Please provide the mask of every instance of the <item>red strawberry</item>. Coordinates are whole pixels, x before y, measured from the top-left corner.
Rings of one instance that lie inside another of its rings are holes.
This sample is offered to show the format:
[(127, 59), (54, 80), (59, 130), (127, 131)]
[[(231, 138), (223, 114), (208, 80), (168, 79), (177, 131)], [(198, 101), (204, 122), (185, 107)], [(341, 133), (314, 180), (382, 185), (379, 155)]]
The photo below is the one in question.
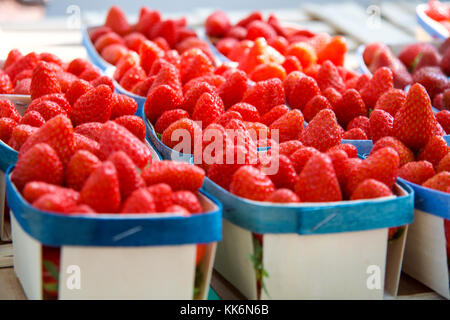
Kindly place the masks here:
[(120, 213), (124, 214), (143, 213), (153, 213), (157, 212), (155, 202), (152, 194), (148, 192), (144, 187), (140, 189), (136, 190), (128, 197), (124, 203)]
[(47, 121), (56, 116), (62, 114), (60, 115), (68, 116), (65, 110), (61, 108), (58, 104), (52, 101), (46, 101), (48, 100), (40, 101), (34, 100), (29, 106), (25, 114), (26, 115), (30, 112), (34, 111), (39, 113), (44, 119), (46, 121)]
[(126, 128), (138, 138), (142, 141), (144, 141), (146, 133), (145, 129), (145, 125), (144, 121), (140, 117), (133, 115), (125, 115), (115, 119), (114, 122), (118, 123)]
[(192, 119), (198, 121), (202, 121), (202, 126), (206, 128), (210, 124), (216, 120), (220, 115), (224, 113), (225, 109), (223, 102), (217, 94), (203, 93), (198, 100), (196, 104), (192, 115)]
[(437, 172), (450, 171), (450, 153), (447, 153), (447, 155), (441, 159), (437, 167)]
[(288, 189), (282, 188), (283, 189), (278, 189), (271, 194), (265, 201), (267, 202), (282, 203), (286, 203), (301, 202), (300, 198), (292, 191)]
[(300, 174), (299, 179), (295, 187), (295, 192), (303, 202), (327, 202), (340, 201), (342, 200), (342, 196), (338, 180), (335, 173), (331, 159), (326, 154), (318, 154), (312, 156), (306, 163)]
[(86, 150), (97, 156), (100, 154), (100, 146), (98, 142), (80, 134), (74, 133), (74, 151), (82, 150)]
[(8, 143), (12, 148), (18, 151), (26, 140), (38, 130), (38, 128), (32, 127), (28, 125), (20, 124), (13, 128), (10, 139)]
[(270, 63), (264, 63), (257, 66), (252, 71), (249, 76), (250, 79), (256, 82), (266, 80), (273, 78), (277, 78), (283, 81), (286, 77), (286, 73), (285, 69), (281, 65), (277, 63), (273, 63), (269, 62)]
[(227, 111), (218, 117), (214, 122), (224, 127), (233, 119), (237, 119), (238, 120), (243, 121), (243, 119), (241, 115), (237, 112), (233, 111)]
[(76, 202), (63, 192), (59, 192), (52, 194), (46, 194), (42, 196), (34, 202), (32, 204), (35, 208), (43, 211), (63, 213), (67, 213), (68, 209), (76, 205)]
[(204, 170), (196, 166), (187, 163), (170, 161), (165, 160), (153, 163), (142, 171), (142, 176), (148, 186), (160, 183), (167, 183), (174, 191), (183, 190), (188, 190), (194, 192), (201, 188), (205, 174)]
[(406, 46), (399, 52), (398, 57), (405, 65), (409, 70), (413, 70), (416, 66), (418, 62), (418, 55), (424, 50), (426, 50), (430, 48), (430, 46), (433, 50), (434, 48), (431, 44), (427, 43), (414, 43), (414, 44)]
[(424, 87), (419, 84), (414, 84), (409, 90), (405, 104), (401, 107), (395, 116), (393, 129), (396, 137), (400, 140), (408, 147), (414, 151), (416, 151), (425, 145), (431, 136), (435, 127), (436, 123), (431, 107), (431, 101)]
[(95, 67), (91, 67), (86, 69), (80, 74), (79, 78), (88, 81), (92, 81), (101, 76), (101, 73), (99, 69)]
[(80, 202), (86, 204), (99, 213), (115, 213), (119, 211), (121, 200), (117, 171), (113, 164), (109, 161), (107, 161), (102, 163), (99, 167), (94, 170), (86, 181), (80, 193)]
[(122, 199), (127, 199), (130, 194), (136, 190), (145, 187), (145, 183), (144, 181), (138, 172), (136, 167), (133, 162), (128, 156), (127, 154), (122, 151), (112, 153), (109, 157), (107, 161), (111, 161), (114, 165), (117, 171), (117, 176), (119, 181), (120, 191)]
[(342, 79), (336, 67), (331, 61), (327, 60), (322, 65), (317, 75), (317, 83), (320, 89), (323, 91), (329, 87), (335, 88), (338, 92), (343, 93), (345, 89), (345, 84)]
[(244, 121), (259, 122), (260, 122), (260, 116), (258, 110), (254, 106), (247, 103), (241, 102), (236, 104), (235, 104), (227, 111), (234, 111), (239, 113), (242, 117)]
[(14, 88), (10, 78), (6, 73), (0, 72), (0, 94), (12, 94), (14, 90)]
[(56, 76), (56, 73), (53, 67), (48, 63), (41, 61), (34, 69), (30, 88), (31, 94), (31, 98), (35, 99), (47, 94), (56, 93), (61, 93), (61, 88), (59, 82)]
[(379, 109), (387, 112), (394, 117), (397, 111), (403, 106), (406, 101), (406, 94), (403, 90), (397, 89), (390, 89), (381, 95), (377, 101), (374, 109)]
[(65, 173), (65, 185), (80, 192), (85, 182), (93, 171), (98, 168), (101, 164), (101, 162), (95, 155), (88, 151), (84, 150), (79, 150), (72, 156), (66, 168)]
[(356, 117), (352, 120), (350, 122), (347, 126), (347, 130), (350, 130), (355, 128), (359, 128), (363, 130), (366, 135), (366, 136), (370, 137), (370, 119), (365, 116), (359, 116), (357, 117)]
[(88, 122), (105, 122), (109, 120), (111, 116), (112, 100), (112, 93), (110, 88), (106, 85), (101, 85), (89, 91), (85, 94), (77, 99), (71, 111), (71, 118), (74, 124), (77, 125), (82, 124)]
[(70, 113), (71, 107), (64, 94), (60, 93), (56, 93), (54, 94), (50, 94), (42, 96), (39, 98), (32, 101), (32, 102), (27, 109), (31, 107), (33, 104), (42, 102), (43, 101), (51, 101), (57, 103), (66, 113)]
[[(266, 174), (272, 181), (276, 188), (284, 188), (293, 189), (298, 179), (297, 172), (288, 156), (280, 155), (279, 154), (279, 158), (275, 161), (278, 161), (278, 170), (273, 174)], [(278, 155), (272, 155), (272, 158), (278, 156)]]
[(116, 65), (116, 69), (114, 72), (113, 77), (116, 81), (120, 81), (128, 70), (134, 66), (140, 65), (139, 64), (139, 59), (140, 59), (137, 53), (131, 51), (126, 54), (118, 61)]
[(363, 100), (360, 95), (359, 92), (354, 89), (349, 89), (343, 94), (341, 99), (337, 103), (334, 108), (334, 112), (335, 112), (340, 124), (345, 127), (350, 123), (350, 121), (356, 117), (361, 116), (367, 116), (367, 110)]
[(140, 66), (133, 66), (127, 70), (123, 75), (119, 82), (120, 86), (126, 90), (130, 91), (135, 85), (141, 81), (143, 81), (147, 78), (146, 73)]
[(137, 101), (132, 98), (122, 94), (118, 94), (114, 93), (112, 95), (111, 110), (111, 114), (110, 118), (113, 120), (120, 117), (129, 115), (133, 115), (136, 113), (137, 109)]
[(381, 67), (383, 68), (378, 69), (370, 80), (360, 91), (361, 96), (364, 101), (367, 108), (369, 109), (373, 109), (379, 97), (384, 93), (389, 90), (393, 88), (393, 75), (391, 70), (385, 67)]
[(155, 202), (157, 212), (165, 212), (167, 208), (171, 206), (173, 203), (173, 194), (172, 189), (168, 184), (164, 183), (160, 183), (158, 184), (154, 184), (147, 188), (146, 190), (152, 195)]
[(77, 80), (78, 78), (74, 75), (70, 73), (62, 71), (58, 71), (57, 73), (56, 71), (56, 77), (59, 83), (61, 90), (61, 92), (65, 93), (73, 82)]
[[(177, 147), (176, 150), (183, 153), (194, 153), (195, 141), (201, 138), (201, 133), (202, 131), (199, 125), (194, 121), (187, 118), (183, 118), (174, 122), (164, 131), (162, 135), (161, 140), (165, 145), (172, 149), (181, 143), (181, 146)], [(178, 132), (183, 134), (181, 137), (173, 132)], [(183, 140), (189, 138), (188, 142)], [(186, 132), (189, 136), (184, 136)]]
[(147, 39), (145, 35), (139, 32), (131, 32), (131, 33), (125, 36), (124, 38), (125, 46), (129, 49), (138, 52), (140, 47), (143, 42), (147, 41)]
[(95, 141), (99, 142), (102, 131), (103, 124), (98, 122), (88, 122), (90, 123), (85, 123), (78, 126), (74, 129), (74, 133), (77, 133), (85, 136)]
[(72, 107), (74, 105), (78, 98), (85, 94), (86, 93), (93, 88), (93, 85), (86, 81), (81, 79), (78, 79), (73, 82), (72, 83), (68, 89), (65, 94), (66, 98)]
[(342, 97), (341, 93), (340, 93), (335, 89), (332, 87), (330, 87), (326, 89), (322, 92), (322, 94), (325, 98), (326, 97), (332, 106), (334, 108), (341, 99)]
[(144, 111), (147, 118), (154, 124), (159, 117), (165, 111), (179, 108), (182, 104), (182, 97), (180, 92), (176, 91), (171, 87), (167, 85), (161, 85), (153, 89), (152, 89), (148, 96), (144, 105)]
[(14, 63), (4, 69), (7, 74), (9, 75), (10, 79), (14, 82), (16, 75), (25, 70), (33, 70), (38, 63), (39, 62), (39, 58), (37, 54), (34, 52), (32, 52), (20, 58)]
[(315, 80), (311, 77), (307, 76), (302, 76), (297, 82), (292, 89), (291, 92), (286, 94), (287, 101), (290, 107), (298, 109), (303, 110), (307, 103), (315, 96), (320, 94), (320, 89)]
[(289, 112), (289, 108), (286, 105), (282, 104), (274, 107), (261, 118), (261, 122), (267, 126), (269, 126), (278, 119)]
[(173, 192), (172, 196), (173, 204), (175, 205), (179, 205), (187, 209), (191, 214), (202, 213), (203, 209), (196, 195), (190, 191), (184, 191), (183, 190), (179, 191)]
[(349, 158), (357, 158), (358, 156), (357, 150), (356, 147), (350, 144), (341, 144), (334, 146), (326, 151), (329, 152), (330, 152), (334, 150), (340, 150), (345, 151)]
[(256, 21), (253, 21), (247, 25), (247, 34), (246, 38), (250, 40), (254, 40), (261, 37), (265, 38), (266, 40), (270, 40), (276, 37), (276, 33), (272, 26), (267, 23), (263, 21), (258, 20), (254, 20)]
[(257, 20), (263, 20), (263, 18), (262, 13), (258, 11), (255, 11), (251, 13), (246, 17), (240, 20), (236, 25), (242, 27), (246, 28), (250, 22)]
[(212, 86), (217, 88), (221, 86), (226, 80), (225, 79), (222, 75), (212, 74), (208, 75), (193, 79), (186, 83), (183, 87), (183, 92), (186, 93), (195, 85), (200, 82), (205, 82)]
[(437, 136), (432, 136), (428, 141), (424, 148), (419, 153), (416, 158), (418, 160), (426, 160), (432, 163), (434, 167), (437, 167), (441, 159), (447, 155), (450, 151), (450, 145), (449, 147), (443, 137)]
[(10, 118), (17, 122), (21, 122), (21, 117), (19, 113), (12, 102), (6, 99), (0, 99), (0, 118), (7, 117), (5, 118)]
[(1, 140), (7, 144), (12, 134), (14, 127), (17, 126), (17, 121), (16, 123), (13, 119), (4, 117), (5, 118), (0, 118), (0, 140)]
[(205, 27), (207, 35), (211, 36), (212, 37), (221, 37), (225, 36), (231, 27), (231, 24), (228, 17), (225, 12), (218, 10), (209, 15), (205, 22)]
[(131, 28), (126, 18), (126, 16), (122, 9), (115, 5), (111, 6), (107, 14), (106, 20), (104, 25), (110, 28), (115, 32), (123, 36), (130, 32)]
[(380, 139), (374, 144), (374, 145), (371, 151), (371, 153), (373, 153), (380, 149), (384, 148), (385, 147), (390, 147), (397, 151), (400, 161), (399, 166), (401, 167), (407, 163), (410, 162), (414, 161), (414, 155), (410, 149), (405, 146), (402, 142), (397, 139), (393, 137), (384, 137)]
[(165, 111), (157, 121), (155, 125), (155, 131), (158, 133), (162, 133), (173, 123), (178, 120), (185, 118), (189, 119), (190, 118), (188, 112), (182, 109), (172, 109), (174, 110)]
[(62, 115), (58, 115), (47, 122), (42, 126), (31, 136), (25, 142), (20, 149), (19, 158), (29, 150), (33, 146), (39, 143), (46, 143), (56, 151), (62, 163), (67, 164), (74, 151), (74, 143), (73, 128), (70, 120), (66, 117)]
[(237, 39), (226, 37), (228, 38), (223, 38), (219, 40), (216, 44), (216, 49), (222, 54), (226, 56), (228, 56), (231, 51), (239, 44), (239, 41)]
[(87, 69), (92, 67), (91, 63), (88, 61), (84, 59), (80, 58), (75, 58), (77, 59), (72, 60), (67, 67), (67, 69), (66, 71), (71, 73), (77, 76), (80, 76), (83, 71)]
[(161, 14), (159, 11), (155, 10), (151, 10), (144, 6), (143, 6), (140, 11), (139, 17), (138, 21), (136, 25), (136, 30), (143, 34), (148, 35), (151, 31), (154, 26), (155, 25), (162, 20)]
[(285, 90), (286, 97), (289, 97), (291, 93), (291, 92), (297, 83), (301, 78), (305, 76), (305, 74), (299, 71), (292, 71), (294, 72), (288, 74), (286, 78), (283, 82), (283, 86)]
[(433, 177), (429, 179), (425, 182), (424, 181), (423, 186), (429, 188), (448, 193), (448, 192), (450, 185), (450, 172), (446, 171), (437, 174)]
[(314, 155), (320, 154), (320, 152), (316, 149), (312, 147), (302, 147), (289, 156), (295, 169), (298, 174), (300, 174), (308, 160)]
[(376, 109), (371, 113), (370, 118), (370, 127), (371, 139), (375, 142), (381, 138), (387, 136), (391, 136), (395, 133), (393, 132), (394, 118), (390, 114), (380, 109)]
[(22, 193), (24, 197), (29, 203), (33, 203), (42, 196), (46, 194), (53, 194), (63, 192), (67, 196), (71, 198), (74, 202), (78, 202), (80, 196), (78, 192), (74, 190), (68, 188), (60, 187), (60, 186), (39, 181), (33, 181), (27, 183), (24, 188)]
[(304, 119), (302, 114), (300, 110), (295, 109), (290, 111), (278, 119), (270, 125), (271, 134), (272, 138), (274, 134), (274, 130), (278, 130), (279, 137), (279, 141), (282, 142), (297, 139), (301, 136), (304, 124)]
[(436, 173), (431, 163), (427, 161), (413, 161), (407, 163), (400, 167), (399, 172), (399, 177), (416, 184), (420, 185), (430, 178), (434, 176)]
[(131, 92), (137, 95), (142, 97), (146, 97), (149, 92), (150, 88), (151, 88), (156, 77), (157, 76), (150, 76), (152, 77), (148, 77), (146, 80), (138, 82), (131, 90)]
[(140, 64), (141, 66), (144, 70), (146, 74), (149, 74), (151, 68), (153, 64), (157, 59), (165, 57), (164, 56), (164, 51), (155, 44), (154, 42), (146, 40), (140, 46), (139, 50), (140, 60)]
[(63, 167), (61, 162), (58, 157), (57, 153), (47, 144), (43, 143), (39, 143), (34, 145), (25, 152), (22, 153), (18, 160), (15, 168), (11, 176), (12, 181), (14, 182), (18, 190), (22, 190), (26, 183), (32, 181), (41, 181), (59, 185), (62, 183), (63, 175)]
[(26, 78), (28, 79), (23, 79), (17, 82), (16, 86), (14, 88), (14, 92), (12, 93), (19, 95), (30, 95), (30, 92), (31, 78)]
[(258, 169), (251, 166), (246, 165), (241, 167), (234, 173), (230, 187), (230, 192), (235, 195), (248, 199), (258, 201), (263, 201), (269, 197), (275, 190), (275, 186), (270, 179)]
[(233, 105), (241, 101), (243, 98), (248, 88), (248, 81), (247, 76), (244, 72), (240, 70), (236, 70), (228, 74), (224, 83), (218, 87), (218, 93), (223, 101), (226, 108), (228, 108)]
[(4, 61), (3, 68), (5, 70), (11, 65), (13, 64), (21, 58), (23, 57), (22, 53), (17, 49), (12, 49), (8, 54), (6, 60)]
[(303, 145), (299, 140), (291, 140), (289, 141), (283, 142), (279, 144), (279, 151), (280, 155), (284, 155), (289, 157), (295, 152), (304, 146)]
[(124, 127), (112, 121), (107, 121), (102, 127), (99, 141), (100, 145), (100, 151), (101, 159), (106, 159), (113, 153), (116, 151), (124, 151), (133, 161), (137, 167), (144, 168), (147, 164), (152, 162), (151, 154), (149, 149), (147, 146)]
[(155, 25), (152, 29), (150, 34), (148, 34), (149, 39), (154, 39), (158, 37), (161, 37), (165, 39), (172, 49), (173, 48), (174, 48), (176, 44), (178, 37), (178, 28), (175, 21), (171, 20), (166, 20), (156, 23)]
[(101, 76), (91, 81), (90, 84), (94, 87), (98, 87), (98, 86), (103, 84), (109, 86), (112, 92), (113, 90), (114, 92), (114, 84), (112, 79), (108, 76)]
[(383, 183), (373, 179), (366, 179), (357, 186), (355, 190), (351, 196), (350, 200), (356, 200), (367, 199), (378, 198), (382, 197), (391, 196), (392, 194), (391, 190)]
[(369, 157), (362, 161), (360, 165), (352, 169), (349, 174), (347, 188), (351, 195), (359, 184), (366, 179), (374, 179), (384, 183), (390, 188), (392, 188), (397, 178), (399, 164), (400, 162), (398, 154), (395, 150), (389, 147), (385, 147), (369, 155)]
[(181, 214), (179, 215), (186, 216), (190, 216), (190, 212), (185, 208), (179, 205), (172, 205), (169, 207), (167, 207), (165, 212), (168, 213)]
[(449, 75), (450, 73), (450, 50), (447, 50), (443, 55), (440, 63), (440, 67), (443, 72), (447, 75)]
[(331, 149), (326, 152), (326, 153), (330, 158), (332, 162), (335, 173), (341, 187), (341, 191), (344, 186), (345, 186), (346, 180), (346, 176), (348, 168), (348, 157), (347, 153), (343, 150), (336, 149), (332, 150)]
[(323, 109), (318, 113), (303, 131), (300, 139), (302, 143), (306, 146), (310, 146), (314, 147), (320, 151), (325, 152), (330, 148), (336, 145), (340, 144), (342, 137), (343, 133), (343, 129), (338, 125), (334, 112), (328, 109)]
[(193, 48), (186, 51), (181, 55), (180, 70), (181, 80), (183, 84), (188, 82), (190, 80), (213, 72), (213, 66), (212, 62), (208, 56), (201, 50), (197, 48)]
[(435, 115), (436, 119), (442, 127), (444, 131), (448, 134), (450, 134), (450, 111), (448, 110), (442, 110)]
[(248, 89), (243, 99), (243, 102), (249, 103), (257, 108), (260, 115), (264, 116), (272, 107), (285, 103), (284, 94), (284, 89), (282, 83), (279, 79), (274, 78), (267, 80), (258, 82), (252, 87)]
[(328, 100), (324, 96), (320, 95), (316, 95), (307, 103), (303, 111), (304, 117), (307, 122), (311, 121), (318, 112), (324, 109), (332, 109), (332, 107)]
[(347, 131), (343, 134), (342, 139), (349, 140), (368, 140), (368, 138), (364, 131), (362, 129), (358, 128), (354, 128)]
[(214, 86), (204, 81), (198, 81), (200, 82), (193, 83), (190, 87), (185, 93), (183, 105), (183, 109), (187, 111), (190, 114), (192, 114), (194, 110), (196, 104), (201, 95), (206, 92), (212, 94), (216, 94), (216, 90)]
[(302, 71), (302, 67), (297, 57), (293, 56), (287, 56), (283, 64), (282, 65), (285, 70), (287, 75), (295, 71)]
[(424, 86), (431, 100), (438, 94), (444, 91), (447, 87), (447, 82), (448, 82), (447, 78), (441, 71), (438, 67), (424, 67), (414, 72), (413, 79), (415, 83), (419, 83)]

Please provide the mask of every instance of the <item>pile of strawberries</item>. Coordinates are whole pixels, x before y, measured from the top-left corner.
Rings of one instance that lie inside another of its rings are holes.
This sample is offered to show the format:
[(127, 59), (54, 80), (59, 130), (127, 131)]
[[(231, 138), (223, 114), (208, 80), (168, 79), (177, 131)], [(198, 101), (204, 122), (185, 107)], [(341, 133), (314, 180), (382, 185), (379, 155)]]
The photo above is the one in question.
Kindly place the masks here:
[(450, 102), (448, 101), (450, 96), (450, 90), (447, 76), (450, 74), (450, 40), (448, 39), (437, 48), (433, 45), (429, 43), (417, 43), (406, 46), (399, 52), (398, 57), (394, 55), (390, 49), (385, 44), (379, 43), (373, 43), (366, 46), (363, 55), (364, 62), (372, 73), (382, 67), (387, 67), (392, 71), (394, 78), (394, 85), (396, 88), (403, 89), (408, 85), (415, 83), (420, 83), (425, 87), (432, 100), (435, 107), (441, 110), (450, 108)]
[(261, 12), (256, 11), (241, 20), (237, 24), (232, 25), (227, 15), (222, 11), (215, 11), (206, 19), (205, 26), (206, 32), (219, 51), (231, 60), (238, 63), (238, 68), (247, 72), (253, 81), (258, 81), (268, 79), (267, 74), (284, 80), (285, 76), (293, 71), (303, 71), (307, 74), (315, 73), (320, 65), (328, 59), (337, 66), (343, 66), (347, 48), (345, 38), (338, 36), (332, 37), (328, 34), (324, 33), (315, 34), (297, 26), (289, 26), (283, 25), (276, 15), (272, 14), (265, 21)]
[(449, 4), (445, 2), (441, 2), (437, 0), (429, 0), (428, 5), (425, 11), (426, 15), (430, 17), (432, 19), (441, 23), (446, 29), (450, 31), (450, 8)]

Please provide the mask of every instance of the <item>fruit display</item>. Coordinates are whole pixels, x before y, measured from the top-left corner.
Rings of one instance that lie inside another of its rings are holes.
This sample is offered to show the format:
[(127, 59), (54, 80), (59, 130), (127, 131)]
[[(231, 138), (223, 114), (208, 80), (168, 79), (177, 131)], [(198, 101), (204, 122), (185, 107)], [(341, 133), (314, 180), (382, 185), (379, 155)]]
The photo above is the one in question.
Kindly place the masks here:
[(427, 16), (435, 21), (439, 22), (448, 31), (450, 31), (450, 7), (449, 3), (441, 1), (435, 0), (429, 0), (427, 5), (424, 11)]

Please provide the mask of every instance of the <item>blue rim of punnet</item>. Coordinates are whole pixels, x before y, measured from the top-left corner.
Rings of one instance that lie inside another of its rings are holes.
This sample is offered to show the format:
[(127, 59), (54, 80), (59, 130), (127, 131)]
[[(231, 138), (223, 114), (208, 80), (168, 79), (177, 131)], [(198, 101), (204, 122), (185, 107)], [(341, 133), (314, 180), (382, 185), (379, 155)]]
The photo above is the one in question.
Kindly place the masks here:
[(223, 217), (232, 223), (252, 232), (261, 234), (268, 233), (286, 233), (306, 235), (361, 231), (405, 225), (411, 223), (414, 218), (414, 192), (412, 188), (401, 181), (397, 181), (398, 185), (406, 191), (407, 195), (369, 200), (348, 201), (323, 203), (279, 204), (254, 201), (235, 196), (206, 177), (202, 188), (221, 202), (223, 206)]
[(434, 38), (441, 39), (445, 40), (448, 36), (448, 34), (444, 33), (444, 30), (439, 30), (439, 22), (435, 21), (426, 15), (425, 10), (427, 6), (427, 4), (421, 4), (416, 7), (416, 18), (418, 23), (428, 34)]
[(401, 178), (398, 179), (405, 184), (409, 185), (414, 191), (415, 197), (414, 202), (415, 208), (420, 210), (434, 215), (445, 219), (450, 220), (450, 194), (436, 190), (424, 187)]
[(90, 30), (93, 29), (100, 27), (98, 26), (82, 26), (81, 30), (82, 34), (82, 43), (85, 48), (90, 61), (96, 66), (100, 68), (103, 72), (104, 71), (109, 68), (113, 67), (114, 66), (104, 60), (94, 47), (94, 45), (91, 40), (89, 34)]
[(6, 193), (8, 204), (16, 219), (25, 232), (45, 245), (58, 246), (70, 245), (83, 246), (104, 246), (125, 247), (174, 245), (207, 243), (220, 241), (222, 236), (222, 206), (220, 202), (202, 190), (199, 191), (210, 200), (217, 208), (213, 211), (188, 217), (176, 216), (160, 216), (153, 214), (124, 215), (116, 214), (66, 215), (41, 211), (36, 209), (26, 202), (11, 181), (10, 176), (14, 166), (9, 166), (6, 175)]
[(16, 163), (18, 159), (18, 152), (2, 141), (0, 139), (0, 169), (2, 172), (6, 172), (9, 166), (10, 166)]

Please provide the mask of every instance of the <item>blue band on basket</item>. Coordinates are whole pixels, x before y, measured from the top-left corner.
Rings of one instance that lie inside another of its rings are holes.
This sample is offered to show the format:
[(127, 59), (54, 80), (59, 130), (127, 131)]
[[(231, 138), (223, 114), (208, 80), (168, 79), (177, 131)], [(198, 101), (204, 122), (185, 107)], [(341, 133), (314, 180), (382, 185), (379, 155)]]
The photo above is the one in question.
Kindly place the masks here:
[(153, 215), (126, 215), (112, 214), (104, 215), (100, 214), (71, 216), (60, 214), (43, 212), (34, 208), (24, 200), (11, 181), (10, 174), (15, 166), (11, 166), (6, 173), (6, 193), (9, 206), (20, 226), (31, 236), (44, 244), (54, 246), (70, 245), (83, 246), (151, 246), (205, 243), (220, 241), (222, 236), (222, 224), (221, 205), (217, 200), (202, 192), (215, 206), (215, 210), (204, 214), (199, 214), (188, 217), (172, 217), (168, 216), (160, 217)]
[(13, 149), (6, 144), (4, 142), (0, 141), (0, 170), (5, 173), (9, 166), (10, 166), (16, 163), (18, 158), (18, 152)]
[(405, 225), (413, 221), (414, 192), (409, 186), (401, 182), (397, 183), (406, 191), (407, 195), (390, 198), (355, 201), (347, 201), (329, 205), (311, 203), (307, 204), (272, 204), (247, 200), (233, 195), (206, 178), (203, 187), (208, 193), (222, 202), (224, 218), (236, 225), (256, 233), (280, 233), (319, 234), (358, 231)]
[(358, 154), (363, 157), (367, 157), (370, 153), (373, 147), (373, 143), (372, 140), (352, 140), (342, 139), (341, 142), (343, 144), (350, 144), (356, 147), (357, 149)]
[(427, 188), (421, 186), (407, 181), (403, 179), (399, 178), (402, 182), (409, 185), (414, 191), (415, 195), (415, 208), (428, 213), (450, 220), (450, 194)]

